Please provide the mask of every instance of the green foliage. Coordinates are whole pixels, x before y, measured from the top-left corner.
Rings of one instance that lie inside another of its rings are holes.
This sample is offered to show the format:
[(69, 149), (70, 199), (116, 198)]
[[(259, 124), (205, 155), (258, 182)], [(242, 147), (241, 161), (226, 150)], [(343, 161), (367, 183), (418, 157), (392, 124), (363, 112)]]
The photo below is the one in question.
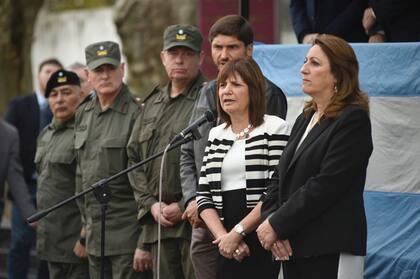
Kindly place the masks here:
[(47, 0), (47, 6), (50, 11), (61, 11), (70, 10), (81, 9), (100, 8), (105, 6), (109, 6), (114, 5), (114, 4), (116, 0)]

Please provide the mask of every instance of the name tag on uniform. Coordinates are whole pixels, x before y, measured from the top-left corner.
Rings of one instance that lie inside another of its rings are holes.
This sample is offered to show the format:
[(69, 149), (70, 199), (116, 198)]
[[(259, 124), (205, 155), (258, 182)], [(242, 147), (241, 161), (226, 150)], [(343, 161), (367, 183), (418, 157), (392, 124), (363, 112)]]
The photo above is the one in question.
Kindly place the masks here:
[(78, 131), (78, 132), (87, 130), (87, 125), (81, 125), (76, 127), (76, 131)]

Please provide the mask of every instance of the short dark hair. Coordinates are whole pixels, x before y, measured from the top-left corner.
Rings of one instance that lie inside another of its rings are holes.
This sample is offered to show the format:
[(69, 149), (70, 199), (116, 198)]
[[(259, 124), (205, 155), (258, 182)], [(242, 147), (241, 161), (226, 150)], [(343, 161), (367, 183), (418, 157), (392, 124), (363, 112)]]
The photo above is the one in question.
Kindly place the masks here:
[(260, 68), (256, 62), (251, 58), (240, 58), (242, 59), (232, 60), (225, 64), (219, 73), (217, 79), (217, 95), (216, 93), (218, 114), (223, 121), (227, 123), (227, 127), (231, 125), (231, 120), (228, 114), (222, 109), (218, 92), (221, 84), (225, 82), (230, 77), (234, 75), (239, 75), (248, 86), (249, 102), (249, 118), (250, 124), (254, 127), (260, 126), (263, 122), (266, 108), (265, 99), (265, 88), (266, 86), (264, 77)]
[[(332, 75), (336, 78), (337, 81), (335, 85), (336, 89), (331, 101), (325, 109), (324, 113), (325, 117), (332, 118), (338, 117), (346, 106), (350, 104), (358, 105), (366, 111), (369, 112), (369, 103), (368, 96), (360, 90), (358, 77), (359, 73), (359, 67), (356, 55), (349, 43), (342, 39), (332, 35), (322, 34), (317, 36), (313, 44), (314, 45), (318, 45), (326, 55), (329, 61)], [(304, 112), (308, 113), (309, 109), (317, 109), (315, 102), (312, 100), (305, 104)]]
[(217, 20), (212, 26), (209, 31), (208, 37), (210, 44), (216, 36), (221, 35), (232, 36), (243, 42), (245, 46), (247, 46), (252, 43), (253, 43), (254, 37), (253, 31), (251, 26), (247, 20), (243, 17), (239, 15), (227, 15)]
[(55, 65), (59, 67), (61, 69), (63, 69), (63, 66), (59, 60), (55, 58), (48, 58), (50, 59), (43, 60), (39, 65), (38, 69), (38, 73), (40, 73), (42, 69), (45, 65)]

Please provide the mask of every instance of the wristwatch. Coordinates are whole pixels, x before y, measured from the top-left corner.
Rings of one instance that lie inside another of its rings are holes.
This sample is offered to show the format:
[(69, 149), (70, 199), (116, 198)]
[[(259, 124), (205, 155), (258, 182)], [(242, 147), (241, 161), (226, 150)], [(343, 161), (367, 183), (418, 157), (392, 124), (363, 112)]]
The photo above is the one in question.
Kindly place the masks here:
[(243, 224), (238, 223), (238, 224), (234, 226), (234, 231), (244, 237), (246, 236), (245, 230), (244, 229), (242, 225)]

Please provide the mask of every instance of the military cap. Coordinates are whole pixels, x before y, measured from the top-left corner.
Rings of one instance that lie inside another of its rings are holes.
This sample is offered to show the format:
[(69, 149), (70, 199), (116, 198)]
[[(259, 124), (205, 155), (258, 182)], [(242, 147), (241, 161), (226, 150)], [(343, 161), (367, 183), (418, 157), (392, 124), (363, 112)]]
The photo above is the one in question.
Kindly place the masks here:
[(200, 52), (201, 50), (203, 38), (199, 30), (195, 27), (191, 25), (183, 25), (179, 24), (177, 25), (172, 25), (166, 28), (164, 32), (163, 39), (163, 50), (167, 50), (173, 47), (178, 46), (182, 46), (187, 47), (196, 52)]
[(102, 41), (104, 42), (99, 42), (89, 45), (85, 49), (85, 54), (87, 67), (92, 70), (104, 64), (110, 64), (116, 67), (120, 65), (121, 61), (121, 55), (119, 46), (117, 43), (110, 41)]
[(71, 71), (62, 70), (62, 69), (53, 73), (50, 77), (48, 81), (46, 86), (45, 97), (48, 98), (52, 90), (57, 87), (65, 85), (76, 85), (80, 87), (80, 80), (76, 73), (75, 73)]

